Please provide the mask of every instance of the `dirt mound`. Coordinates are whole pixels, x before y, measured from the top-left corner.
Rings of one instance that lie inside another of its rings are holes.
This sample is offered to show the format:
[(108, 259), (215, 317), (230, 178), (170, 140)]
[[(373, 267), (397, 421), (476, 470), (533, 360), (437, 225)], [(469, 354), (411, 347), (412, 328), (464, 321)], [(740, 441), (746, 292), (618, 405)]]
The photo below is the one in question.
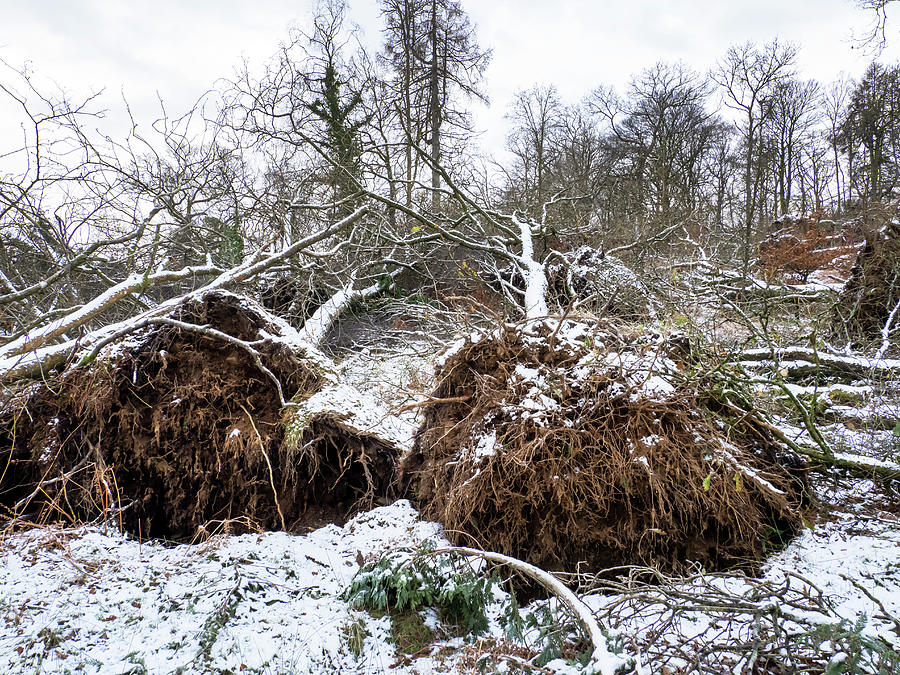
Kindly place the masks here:
[(868, 237), (850, 272), (850, 276), (834, 309), (835, 331), (841, 338), (848, 338), (857, 345), (881, 338), (881, 332), (892, 310), (900, 299), (900, 222), (895, 211), (884, 224)]
[[(804, 463), (783, 449), (753, 412), (738, 407), (712, 380), (693, 384), (679, 370), (688, 367), (686, 341), (623, 336), (597, 325), (565, 321), (506, 328), (496, 335), (465, 342), (439, 366), (434, 397), (443, 401), (429, 405), (412, 454), (401, 472), (413, 487), (424, 516), (442, 521), (451, 540), (513, 555), (545, 567), (573, 570), (583, 561), (592, 569), (641, 562), (673, 568), (690, 559), (715, 567), (759, 560), (767, 545), (779, 545), (800, 523), (799, 507)], [(795, 477), (783, 465), (790, 463), (798, 467)]]
[[(7, 400), (0, 414), (0, 460), (10, 468), (0, 480), (0, 497), (9, 517), (39, 522), (49, 520), (90, 520), (102, 515), (120, 518), (126, 529), (144, 536), (193, 537), (200, 528), (228, 522), (232, 529), (295, 529), (323, 516), (346, 515), (361, 502), (385, 495), (393, 477), (397, 449), (322, 411), (306, 414), (300, 427), (295, 420), (307, 400), (331, 382), (324, 361), (292, 339), (291, 329), (251, 301), (228, 293), (213, 292), (183, 302), (167, 317), (177, 322), (145, 328), (102, 354), (90, 365), (68, 370), (53, 381), (30, 386)], [(286, 421), (294, 421), (291, 442), (285, 443)], [(273, 376), (280, 382), (284, 398), (294, 401), (285, 409)], [(185, 330), (185, 324), (221, 332)]]

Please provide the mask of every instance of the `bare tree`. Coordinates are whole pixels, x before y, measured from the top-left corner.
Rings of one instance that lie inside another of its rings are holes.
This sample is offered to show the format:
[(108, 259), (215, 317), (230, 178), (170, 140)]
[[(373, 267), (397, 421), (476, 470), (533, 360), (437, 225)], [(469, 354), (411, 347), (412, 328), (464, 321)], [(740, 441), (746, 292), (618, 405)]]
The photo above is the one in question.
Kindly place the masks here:
[[(823, 97), (823, 109), (827, 126), (827, 139), (831, 150), (834, 172), (836, 207), (839, 211), (845, 198), (844, 194), (847, 184), (840, 157), (841, 153), (841, 130), (852, 84), (850, 80), (843, 76), (833, 82), (825, 91)], [(849, 199), (849, 193), (845, 197)]]
[[(767, 120), (764, 131), (771, 139), (774, 152), (775, 190), (775, 198), (778, 210), (783, 214), (791, 210), (793, 191), (803, 151), (807, 145), (813, 143), (813, 130), (819, 121), (820, 107), (820, 85), (812, 80), (804, 82), (794, 79), (785, 79), (775, 83), (769, 103), (772, 112)], [(805, 193), (800, 196), (805, 201)]]
[(792, 45), (783, 45), (776, 40), (761, 47), (751, 42), (736, 46), (732, 46), (711, 76), (722, 88), (726, 105), (739, 115), (734, 125), (742, 140), (743, 150), (744, 194), (743, 273), (745, 277), (749, 272), (756, 211), (764, 175), (764, 163), (761, 159), (761, 141), (763, 125), (772, 112), (770, 97), (776, 84), (791, 75), (797, 51)]
[(541, 207), (549, 198), (552, 189), (553, 169), (560, 151), (559, 143), (564, 117), (564, 108), (555, 87), (534, 85), (530, 90), (517, 92), (506, 116), (512, 125), (505, 144), (515, 159), (510, 171), (509, 199), (520, 205), (533, 217), (537, 216)]
[(455, 136), (468, 132), (470, 121), (467, 111), (460, 107), (461, 99), (487, 99), (479, 87), (484, 71), (490, 61), (490, 51), (479, 48), (475, 31), (458, 0), (382, 0), (382, 13), (386, 21), (384, 60), (393, 73), (392, 85), (399, 114), (400, 130), (407, 145), (406, 158), (407, 205), (411, 205), (413, 188), (417, 180), (421, 157), (417, 149), (421, 142), (428, 141), (431, 170), (431, 210), (440, 211), (440, 173), (433, 166), (447, 163), (446, 149)]

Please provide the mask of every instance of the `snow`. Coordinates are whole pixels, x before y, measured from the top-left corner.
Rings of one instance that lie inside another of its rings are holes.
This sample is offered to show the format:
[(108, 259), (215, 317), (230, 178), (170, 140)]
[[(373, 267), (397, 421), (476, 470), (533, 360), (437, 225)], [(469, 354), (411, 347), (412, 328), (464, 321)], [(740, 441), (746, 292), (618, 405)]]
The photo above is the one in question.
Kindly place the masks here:
[[(778, 639), (771, 633), (759, 633), (759, 617), (776, 612), (784, 635), (803, 635), (820, 628), (838, 627), (843, 620), (853, 627), (862, 616), (866, 619), (862, 635), (872, 640), (884, 640), (895, 651), (900, 650), (900, 632), (894, 622), (900, 614), (900, 518), (864, 505), (857, 512), (836, 503), (828, 517), (806, 528), (781, 551), (769, 558), (757, 578), (736, 574), (700, 574), (665, 582), (665, 590), (652, 584), (635, 596), (616, 593), (587, 595), (584, 599), (601, 617), (612, 611), (613, 627), (620, 635), (629, 636), (644, 653), (639, 656), (645, 672), (660, 672), (663, 664), (672, 672), (694, 672), (693, 657), (702, 653), (707, 672), (748, 672), (748, 654), (735, 645), (759, 635), (764, 640)], [(811, 654), (821, 665), (841, 658), (838, 646), (827, 640), (813, 649)], [(865, 481), (852, 481), (843, 494), (859, 496), (873, 485)], [(785, 637), (793, 652), (801, 650), (802, 639)], [(837, 496), (819, 488), (815, 489), (823, 499)], [(700, 600), (699, 592), (709, 597), (714, 590), (716, 600)], [(740, 612), (725, 608), (743, 606)]]
[(741, 463), (733, 453), (741, 454), (739, 450), (725, 440), (721, 440), (719, 446), (715, 448), (716, 456), (728, 463), (731, 467), (735, 468), (745, 475), (749, 477), (763, 489), (776, 494), (784, 494), (784, 492), (776, 488), (768, 481), (763, 478), (759, 472), (751, 467)]
[(476, 462), (488, 457), (495, 455), (497, 451), (497, 439), (496, 430), (493, 429), (488, 432), (479, 438), (473, 449), (472, 456), (472, 460)]
[(366, 394), (373, 402), (367, 416), (401, 448), (411, 449), (413, 437), (420, 423), (420, 409), (403, 409), (407, 405), (425, 400), (424, 392), (431, 391), (434, 376), (435, 348), (430, 342), (408, 343), (403, 348), (375, 354), (368, 350), (364, 350), (347, 357), (337, 368), (337, 379), (344, 384)]
[[(202, 544), (173, 546), (140, 542), (94, 528), (36, 530), (7, 538), (0, 549), (0, 608), (5, 627), (0, 638), (0, 670), (6, 673), (61, 672), (125, 673), (140, 664), (153, 673), (202, 670), (212, 662), (220, 670), (270, 669), (276, 672), (334, 672), (341, 669), (379, 673), (394, 663), (393, 647), (386, 642), (385, 621), (369, 621), (364, 656), (359, 662), (349, 651), (340, 630), (362, 614), (350, 609), (339, 597), (358, 568), (358, 556), (371, 557), (396, 546), (415, 546), (427, 539), (444, 545), (438, 525), (420, 521), (408, 502), (402, 501), (358, 516), (342, 528), (330, 525), (302, 537), (278, 533), (214, 538)], [(425, 672), (413, 666), (398, 668), (397, 673)], [(214, 617), (226, 618), (216, 634)]]
[(393, 416), (370, 395), (342, 382), (338, 382), (325, 386), (310, 397), (298, 404), (292, 415), (299, 420), (309, 420), (315, 415), (324, 415), (340, 421), (345, 426), (361, 434), (377, 437), (401, 449), (411, 447), (412, 434), (409, 426)]
[[(390, 618), (351, 608), (341, 597), (361, 565), (389, 551), (414, 551), (427, 542), (433, 547), (448, 546), (439, 525), (421, 520), (408, 501), (403, 500), (357, 515), (343, 527), (329, 525), (302, 536), (274, 532), (236, 536), (217, 535), (202, 543), (177, 545), (141, 541), (96, 527), (38, 529), (5, 537), (0, 546), (0, 672), (12, 674), (79, 672), (95, 674), (213, 672), (333, 673), (337, 672), (417, 674), (466, 672), (460, 662), (474, 636), (439, 639), (432, 649), (411, 659), (397, 654), (390, 640)], [(608, 653), (602, 645), (595, 651), (604, 657), (585, 670), (560, 662), (550, 672), (586, 675), (595, 671), (610, 674), (624, 659)], [(496, 641), (507, 639), (498, 619), (509, 596), (495, 587), (487, 638)], [(348, 633), (353, 625), (363, 626), (364, 642), (359, 656), (350, 647)], [(425, 622), (440, 630), (440, 622), (433, 610), (425, 610)]]
[(609, 366), (619, 370), (625, 375), (633, 399), (641, 397), (663, 399), (675, 393), (675, 386), (667, 379), (660, 374), (668, 373), (673, 374), (677, 372), (677, 367), (674, 362), (652, 350), (642, 354), (635, 351), (609, 352), (603, 356), (602, 362)]

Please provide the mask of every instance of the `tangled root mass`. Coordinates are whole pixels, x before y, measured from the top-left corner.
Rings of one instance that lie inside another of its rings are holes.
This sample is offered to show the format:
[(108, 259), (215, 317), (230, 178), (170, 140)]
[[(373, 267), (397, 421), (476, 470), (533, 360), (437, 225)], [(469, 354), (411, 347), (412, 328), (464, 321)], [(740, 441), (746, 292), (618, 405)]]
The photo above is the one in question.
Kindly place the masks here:
[(435, 398), (445, 401), (429, 406), (412, 456), (402, 469), (417, 495), (424, 516), (442, 521), (451, 539), (516, 556), (545, 567), (599, 569), (621, 564), (648, 563), (671, 569), (693, 560), (715, 568), (758, 560), (769, 542), (788, 536), (800, 523), (799, 509), (802, 480), (785, 468), (785, 452), (751, 411), (738, 409), (706, 382), (693, 382), (681, 373), (688, 359), (676, 341), (650, 341), (578, 322), (564, 321), (509, 327), (492, 336), (467, 341), (439, 367)]
[[(195, 536), (199, 529), (225, 525), (227, 530), (299, 528), (322, 519), (337, 519), (387, 493), (394, 473), (395, 451), (373, 439), (355, 435), (325, 419), (311, 420), (289, 448), (284, 442), (284, 413), (275, 384), (244, 348), (215, 338), (164, 325), (141, 331), (87, 367), (71, 369), (47, 383), (31, 387), (7, 401), (0, 419), (0, 450), (10, 469), (0, 481), (0, 497), (9, 517), (39, 522), (60, 519), (83, 522), (101, 516), (120, 518), (125, 529), (147, 536), (183, 538)], [(215, 292), (184, 302), (171, 317), (197, 326), (209, 326), (253, 345), (265, 367), (280, 380), (285, 397), (301, 401), (322, 387), (326, 379), (318, 362), (277, 336), (285, 327), (258, 306), (230, 293)]]

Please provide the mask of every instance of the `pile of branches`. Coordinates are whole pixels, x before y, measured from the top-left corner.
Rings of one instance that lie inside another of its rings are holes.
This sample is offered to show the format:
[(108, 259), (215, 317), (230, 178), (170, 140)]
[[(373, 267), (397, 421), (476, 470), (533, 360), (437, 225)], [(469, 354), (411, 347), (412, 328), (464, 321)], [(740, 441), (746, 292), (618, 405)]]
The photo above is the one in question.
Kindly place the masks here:
[(739, 573), (712, 574), (697, 570), (684, 577), (672, 577), (652, 568), (632, 567), (620, 571), (617, 579), (595, 576), (582, 582), (580, 591), (594, 593), (599, 604), (598, 617), (625, 640), (627, 652), (641, 654), (646, 667), (654, 672), (729, 673), (793, 673), (854, 672), (893, 673), (900, 667), (900, 656), (891, 647), (887, 631), (900, 632), (900, 622), (864, 585), (848, 576), (844, 579), (877, 605), (878, 611), (869, 617), (860, 613), (855, 622), (842, 617), (834, 601), (811, 580), (792, 571), (756, 578)]
[(700, 377), (693, 379), (684, 374), (694, 369), (686, 340), (626, 333), (581, 321), (563, 320), (509, 326), (490, 336), (466, 340), (438, 367), (437, 383), (412, 453), (402, 467), (403, 479), (410, 482), (424, 516), (444, 523), (449, 539), (514, 556), (543, 567), (572, 570), (586, 563), (590, 570), (641, 562), (672, 570), (691, 560), (717, 568), (758, 561), (766, 550), (780, 546), (800, 524), (806, 464), (785, 448), (744, 397)]
[(100, 352), (97, 357), (41, 382), (12, 388), (0, 406), (0, 465), (7, 467), (0, 477), (0, 504), (9, 523), (117, 519), (124, 529), (147, 536), (187, 538), (213, 526), (227, 524), (230, 531), (254, 529), (296, 529), (307, 524), (311, 508), (319, 518), (323, 508), (346, 513), (386, 494), (394, 473), (397, 448), (357, 432), (338, 418), (324, 414), (306, 416), (301, 429), (295, 424), (288, 444), (285, 420), (330, 382), (326, 362), (313, 350), (296, 341), (292, 329), (251, 301), (221, 290), (185, 298), (173, 311)]

